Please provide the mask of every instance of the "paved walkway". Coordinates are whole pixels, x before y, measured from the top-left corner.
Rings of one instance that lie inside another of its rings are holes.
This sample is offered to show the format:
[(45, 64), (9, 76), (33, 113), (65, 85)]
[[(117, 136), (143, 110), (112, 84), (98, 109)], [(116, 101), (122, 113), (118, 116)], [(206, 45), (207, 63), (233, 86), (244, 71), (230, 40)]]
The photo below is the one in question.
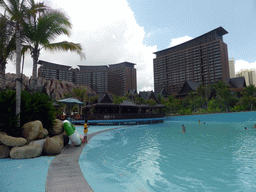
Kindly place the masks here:
[[(79, 159), (80, 155), (82, 152), (85, 145), (85, 143), (83, 143), (79, 146), (74, 146), (69, 144), (62, 150), (61, 154), (55, 157), (52, 161), (49, 167), (46, 180), (46, 184), (45, 191), (50, 192), (59, 192), (70, 191), (89, 192), (93, 192), (92, 188), (90, 186), (85, 179), (79, 165)], [(94, 136), (100, 133), (107, 131), (122, 128), (120, 127), (116, 128), (114, 128), (93, 133), (88, 135), (88, 141)]]

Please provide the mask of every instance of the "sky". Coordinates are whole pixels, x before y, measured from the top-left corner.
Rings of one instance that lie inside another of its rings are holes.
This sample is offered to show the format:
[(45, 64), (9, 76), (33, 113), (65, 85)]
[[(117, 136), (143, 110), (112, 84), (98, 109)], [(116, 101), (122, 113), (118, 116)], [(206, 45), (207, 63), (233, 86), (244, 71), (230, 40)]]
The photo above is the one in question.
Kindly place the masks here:
[[(134, 63), (137, 70), (137, 91), (147, 91), (154, 90), (153, 69), (153, 60), (155, 56), (154, 52), (162, 50), (179, 44), (204, 34), (221, 26), (229, 33), (222, 37), (228, 48), (228, 56), (235, 59), (235, 72), (245, 69), (256, 69), (256, 0), (178, 0), (106, 0), (45, 0), (45, 2), (53, 8), (58, 9), (66, 13), (70, 19), (72, 24), (71, 37), (63, 36), (58, 38), (53, 42), (64, 41), (69, 41), (81, 44), (87, 59), (81, 60), (77, 54), (70, 52), (51, 52), (41, 51), (39, 59), (59, 64), (71, 66), (78, 69), (77, 65), (105, 65), (114, 64), (126, 61)], [(25, 59), (24, 74), (29, 77), (32, 75), (32, 59), (29, 53)], [(10, 61), (6, 66), (6, 73), (16, 73), (15, 65)]]

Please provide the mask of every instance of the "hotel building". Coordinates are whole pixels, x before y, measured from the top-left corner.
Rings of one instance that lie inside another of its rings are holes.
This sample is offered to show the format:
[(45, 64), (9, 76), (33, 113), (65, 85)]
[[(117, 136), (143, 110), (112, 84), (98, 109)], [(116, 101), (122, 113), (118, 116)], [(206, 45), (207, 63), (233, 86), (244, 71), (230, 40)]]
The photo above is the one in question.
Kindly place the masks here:
[(70, 66), (56, 64), (40, 60), (40, 61), (37, 63), (41, 65), (38, 70), (38, 76), (43, 77), (48, 80), (55, 78), (61, 81), (63, 80), (72, 82), (78, 85), (87, 85), (97, 93), (104, 93), (108, 92), (116, 95), (123, 96), (125, 95), (125, 93), (132, 89), (137, 90), (136, 69), (134, 68), (135, 64), (128, 62), (124, 62), (116, 64), (97, 66), (90, 66), (78, 65), (79, 69), (74, 69)]
[(136, 70), (134, 67), (135, 64), (133, 63), (128, 62), (124, 62), (122, 63), (109, 65), (108, 74), (108, 92), (109, 92), (116, 95), (124, 96), (128, 90), (135, 89), (133, 90), (137, 90), (136, 71)]
[(180, 90), (185, 81), (185, 80), (194, 81), (208, 85), (221, 80), (222, 81), (226, 79), (230, 78), (229, 72), (229, 68), (227, 46), (223, 41), (222, 36), (228, 33), (226, 30), (221, 27), (213, 30), (198, 37), (186, 42), (176, 46), (163, 50), (154, 53), (157, 57), (153, 60), (154, 68), (154, 88), (156, 93), (159, 94), (164, 87), (168, 94), (177, 94)]

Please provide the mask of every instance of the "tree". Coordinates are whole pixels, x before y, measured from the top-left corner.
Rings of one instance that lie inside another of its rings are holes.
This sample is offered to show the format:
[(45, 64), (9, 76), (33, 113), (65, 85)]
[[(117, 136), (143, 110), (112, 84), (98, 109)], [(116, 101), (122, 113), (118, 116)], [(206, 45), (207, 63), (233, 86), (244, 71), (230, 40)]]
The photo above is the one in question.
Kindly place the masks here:
[(118, 104), (119, 108), (119, 116), (121, 113), (121, 104), (125, 99), (125, 97), (122, 97), (113, 95), (113, 98), (114, 102), (112, 103), (117, 104)]
[(243, 96), (240, 103), (243, 107), (245, 109), (250, 110), (248, 109), (252, 110), (254, 105), (256, 104), (256, 87), (254, 85), (250, 85), (244, 88), (244, 92), (242, 94)]
[(5, 71), (7, 60), (12, 56), (15, 51), (15, 40), (14, 29), (11, 23), (5, 16), (1, 15), (0, 16), (0, 89), (4, 89), (6, 88)]
[(55, 43), (50, 43), (60, 35), (65, 35), (69, 36), (70, 34), (71, 24), (69, 20), (65, 14), (59, 11), (48, 8), (42, 11), (36, 11), (36, 6), (34, 0), (30, 0), (33, 8), (29, 13), (29, 17), (28, 22), (23, 23), (23, 26), (26, 39), (26, 45), (25, 45), (30, 52), (33, 59), (32, 83), (32, 87), (34, 90), (37, 76), (37, 64), (41, 49), (52, 51), (73, 51), (79, 54), (83, 58), (85, 57), (82, 52), (82, 48), (80, 44), (78, 44), (71, 42), (64, 41)]
[[(7, 14), (7, 18), (12, 21), (13, 21), (15, 29), (16, 52), (16, 115), (18, 115), (18, 119), (20, 118), (19, 114), (20, 114), (21, 93), (21, 82), (20, 84), (21, 78), (20, 72), (21, 54), (21, 41), (22, 23), (24, 23), (27, 17), (29, 11), (31, 7), (29, 3), (29, 1), (23, 0), (6, 0), (6, 3), (4, 0), (0, 0), (0, 6), (5, 9), (5, 11)], [(44, 8), (44, 4), (36, 4), (37, 9), (39, 9)], [(20, 120), (18, 120), (18, 126), (20, 126)]]

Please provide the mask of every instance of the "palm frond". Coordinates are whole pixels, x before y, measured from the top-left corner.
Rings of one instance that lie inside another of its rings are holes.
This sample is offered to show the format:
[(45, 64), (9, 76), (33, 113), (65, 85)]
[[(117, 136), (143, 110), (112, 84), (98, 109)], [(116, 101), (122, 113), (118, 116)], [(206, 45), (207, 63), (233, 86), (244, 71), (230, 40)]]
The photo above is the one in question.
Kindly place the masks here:
[(46, 50), (57, 51), (72, 51), (77, 53), (81, 58), (82, 59), (84, 58), (85, 60), (85, 56), (83, 52), (82, 53), (82, 48), (80, 44), (73, 43), (71, 42), (64, 41), (62, 42), (61, 42), (49, 44), (44, 47)]

